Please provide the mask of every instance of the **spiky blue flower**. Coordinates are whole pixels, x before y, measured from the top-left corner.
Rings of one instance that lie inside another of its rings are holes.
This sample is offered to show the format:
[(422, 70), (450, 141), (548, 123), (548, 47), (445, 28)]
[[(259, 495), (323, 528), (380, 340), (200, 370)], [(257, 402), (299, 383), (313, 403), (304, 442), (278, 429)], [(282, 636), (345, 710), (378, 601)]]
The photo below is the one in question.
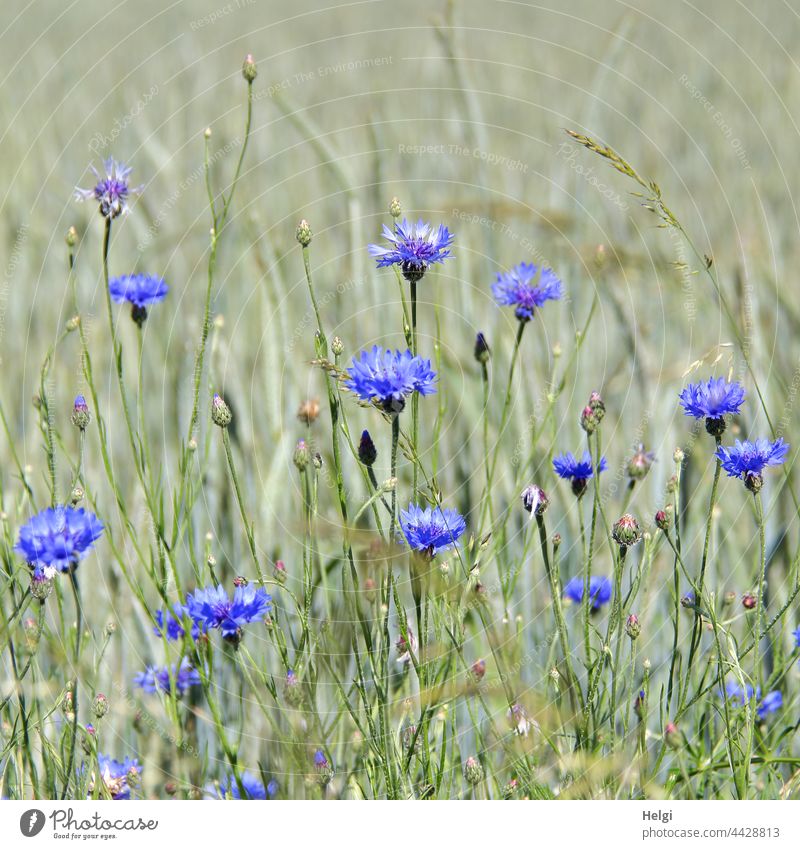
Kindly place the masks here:
[(129, 177), (132, 169), (110, 157), (103, 162), (105, 174), (100, 174), (93, 166), (89, 166), (97, 181), (92, 189), (75, 188), (75, 198), (80, 201), (94, 198), (98, 203), (100, 214), (109, 219), (113, 219), (124, 213), (128, 213), (128, 201), (130, 196), (141, 192), (142, 187), (131, 187)]
[(541, 307), (549, 300), (560, 300), (563, 296), (563, 287), (555, 272), (549, 268), (540, 268), (534, 264), (522, 262), (508, 271), (498, 273), (496, 282), (492, 286), (493, 295), (500, 306), (515, 306), (515, 315), (521, 321), (527, 321), (533, 318), (536, 309)]
[(313, 759), (315, 768), (320, 771), (325, 771), (330, 770), (330, 764), (325, 754), (321, 749), (316, 749)]
[(745, 399), (745, 392), (742, 386), (736, 382), (729, 382), (724, 378), (711, 378), (705, 383), (688, 384), (679, 395), (681, 405), (686, 415), (696, 418), (703, 418), (715, 421), (722, 420), (725, 415), (733, 415), (738, 413)]
[(398, 413), (404, 408), (407, 397), (415, 392), (425, 396), (436, 392), (435, 384), (436, 374), (432, 369), (430, 360), (413, 355), (410, 350), (399, 352), (374, 346), (371, 351), (363, 351), (353, 359), (351, 367), (346, 371), (349, 377), (344, 386), (364, 401), (377, 402), (385, 411)]
[(777, 712), (783, 706), (783, 699), (780, 691), (775, 690), (768, 693), (758, 705), (756, 711), (759, 718), (763, 719), (769, 714)]
[(138, 308), (145, 308), (163, 300), (168, 292), (168, 287), (162, 278), (151, 275), (138, 273), (113, 277), (109, 284), (109, 291), (113, 300), (118, 303), (127, 302)]
[(443, 224), (436, 228), (421, 219), (415, 224), (408, 222), (405, 218), (399, 223), (395, 223), (393, 231), (384, 224), (383, 236), (391, 245), (388, 249), (375, 244), (368, 245), (369, 253), (376, 259), (378, 268), (398, 264), (405, 278), (412, 282), (419, 281), (431, 264), (440, 263), (451, 256), (450, 246), (455, 236)]
[(434, 558), (438, 553), (456, 548), (459, 539), (466, 530), (466, 521), (458, 511), (450, 508), (430, 507), (421, 508), (414, 504), (410, 504), (407, 510), (400, 510), (400, 523), (403, 535), (408, 545), (414, 550)]
[(726, 685), (726, 695), (734, 707), (745, 707), (755, 695), (757, 716), (762, 719), (768, 715), (777, 711), (782, 707), (783, 701), (781, 692), (777, 690), (770, 691), (762, 700), (760, 687), (753, 688), (750, 684), (743, 688), (737, 681), (729, 681)]
[(244, 771), (240, 776), (241, 785), (244, 791), (243, 796), (238, 783), (232, 773), (227, 776), (219, 782), (219, 791), (212, 787), (206, 789), (217, 799), (250, 800), (265, 800), (269, 798), (274, 798), (278, 790), (278, 784), (273, 778), (265, 786), (261, 778), (254, 775), (248, 771)]
[(59, 506), (45, 509), (29, 520), (20, 530), (15, 550), (22, 554), (33, 569), (35, 578), (39, 580), (52, 578), (57, 571), (67, 572), (74, 567), (87, 555), (103, 532), (103, 525), (97, 517), (81, 508), (69, 506)]
[(235, 587), (233, 598), (231, 600), (222, 586), (204, 588), (187, 597), (187, 605), (190, 615), (201, 628), (209, 629), (216, 628), (220, 629), (224, 638), (235, 642), (240, 638), (242, 627), (251, 622), (262, 619), (271, 610), (271, 598), (263, 588), (256, 588), (251, 585)]
[(736, 440), (734, 446), (724, 447), (720, 446), (716, 453), (724, 469), (729, 476), (742, 478), (746, 481), (751, 478), (760, 476), (765, 467), (779, 465), (784, 462), (790, 447), (781, 437), (773, 442), (762, 438), (753, 442)]
[[(166, 623), (166, 636), (168, 640), (172, 641), (181, 639), (185, 635), (184, 622), (187, 617), (191, 619), (187, 606), (176, 601), (171, 610), (157, 610), (154, 614), (155, 624), (154, 631), (157, 636), (161, 637)], [(191, 632), (194, 639), (198, 638), (202, 632), (200, 625), (196, 622), (192, 622)]]
[[(578, 480), (587, 480), (593, 477), (594, 473), (592, 458), (588, 450), (585, 450), (579, 460), (570, 452), (556, 456), (553, 460), (553, 466), (556, 473), (562, 478), (573, 481)], [(601, 457), (599, 468), (600, 472), (607, 470), (607, 462), (605, 457)]]
[(130, 799), (130, 790), (129, 781), (132, 776), (140, 776), (142, 769), (136, 758), (126, 758), (121, 762), (102, 754), (98, 754), (98, 759), (101, 777), (109, 793), (114, 800)]
[(188, 659), (184, 657), (178, 667), (172, 663), (171, 668), (163, 667), (149, 666), (142, 672), (137, 674), (134, 679), (134, 684), (148, 693), (154, 693), (158, 690), (168, 694), (171, 692), (170, 670), (175, 682), (175, 691), (177, 696), (182, 696), (190, 687), (202, 683), (199, 674), (191, 665)]
[[(589, 584), (589, 597), (591, 609), (595, 611), (609, 602), (612, 596), (612, 580), (605, 576), (591, 576)], [(584, 577), (576, 576), (566, 583), (563, 590), (564, 597), (569, 599), (577, 604), (582, 602), (584, 593)]]

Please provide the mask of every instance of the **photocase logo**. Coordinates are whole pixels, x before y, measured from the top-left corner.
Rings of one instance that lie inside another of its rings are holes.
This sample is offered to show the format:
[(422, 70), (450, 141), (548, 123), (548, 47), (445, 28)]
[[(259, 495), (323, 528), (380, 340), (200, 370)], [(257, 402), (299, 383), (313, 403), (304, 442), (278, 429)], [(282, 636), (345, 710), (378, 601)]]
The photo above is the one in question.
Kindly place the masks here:
[(20, 821), (20, 829), (23, 835), (30, 837), (38, 835), (44, 827), (46, 819), (44, 814), (41, 810), (35, 809), (30, 809), (22, 814)]

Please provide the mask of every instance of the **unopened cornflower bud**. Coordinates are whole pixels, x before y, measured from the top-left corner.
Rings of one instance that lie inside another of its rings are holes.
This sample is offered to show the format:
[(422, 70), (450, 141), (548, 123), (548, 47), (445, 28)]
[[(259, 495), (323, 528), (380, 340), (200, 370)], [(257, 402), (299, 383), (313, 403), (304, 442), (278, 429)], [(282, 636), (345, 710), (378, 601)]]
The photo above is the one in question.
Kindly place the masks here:
[(92, 709), (94, 714), (98, 719), (104, 717), (108, 712), (110, 708), (109, 702), (106, 696), (99, 692), (95, 697), (93, 702)]
[(666, 743), (670, 748), (675, 749), (679, 748), (681, 745), (681, 734), (677, 726), (674, 722), (668, 722), (664, 730), (664, 738)]
[(750, 610), (754, 609), (757, 605), (757, 599), (755, 595), (751, 593), (745, 593), (742, 597), (742, 605), (746, 610)]
[(641, 630), (641, 626), (637, 614), (630, 614), (626, 621), (625, 627), (626, 633), (633, 642), (640, 636)]
[(625, 514), (613, 525), (612, 532), (612, 536), (614, 540), (620, 547), (625, 548), (634, 545), (640, 541), (642, 536), (641, 529), (636, 519), (630, 514)]
[(338, 335), (333, 337), (331, 344), (331, 348), (332, 352), (336, 357), (341, 356), (344, 350), (344, 344), (341, 338)]
[(61, 709), (64, 714), (68, 716), (72, 714), (74, 710), (74, 701), (72, 689), (72, 682), (68, 682), (68, 688), (63, 695), (61, 703)]
[(210, 139), (212, 135), (212, 131), (210, 127), (206, 127), (204, 131), (204, 138), (206, 139)]
[(309, 223), (303, 218), (298, 225), (296, 231), (296, 239), (303, 248), (308, 247), (312, 239), (312, 232)]
[(108, 621), (105, 627), (105, 632), (107, 636), (110, 636), (117, 631), (117, 624), (113, 621)]
[(173, 781), (167, 781), (164, 785), (164, 790), (167, 796), (173, 797), (177, 794), (178, 788), (177, 783)]
[(680, 466), (683, 462), (685, 458), (685, 454), (682, 448), (678, 446), (675, 449), (673, 453), (673, 460), (676, 465)]
[(630, 478), (637, 481), (643, 479), (649, 471), (654, 461), (654, 454), (645, 450), (644, 445), (640, 443), (636, 451), (629, 460), (627, 466), (627, 473)]
[(695, 608), (695, 597), (694, 592), (688, 591), (681, 597), (680, 601), (681, 605), (685, 608)]
[(474, 786), (478, 784), (483, 780), (484, 776), (483, 768), (480, 763), (475, 757), (469, 756), (466, 760), (464, 766), (464, 776), (467, 782)]
[(477, 332), (474, 348), (474, 356), (477, 361), (482, 364), (486, 364), (489, 360), (491, 355), (491, 351), (485, 336), (482, 332)]
[(482, 659), (478, 659), (470, 666), (470, 675), (475, 683), (479, 683), (484, 678), (486, 671), (486, 662)]
[(242, 72), (243, 77), (249, 85), (253, 83), (257, 76), (257, 68), (253, 55), (248, 53), (243, 61)]
[(234, 588), (245, 587), (249, 585), (249, 580), (244, 576), (241, 575), (234, 577), (233, 582)]
[(77, 231), (74, 226), (70, 226), (66, 233), (65, 237), (65, 241), (68, 247), (72, 248), (76, 245), (78, 237)]
[(645, 690), (640, 690), (634, 702), (634, 711), (637, 717), (640, 719), (643, 717), (645, 707), (646, 699), (646, 694)]
[(318, 418), (320, 410), (320, 402), (316, 399), (307, 399), (300, 404), (297, 413), (297, 418), (301, 421), (308, 425), (312, 424)]
[(187, 445), (188, 450), (192, 453), (196, 451), (198, 446), (196, 438), (192, 437), (189, 441)]
[(293, 707), (299, 707), (303, 701), (303, 691), (301, 683), (292, 669), (288, 669), (284, 685), (284, 696), (288, 704)]
[(598, 269), (602, 269), (607, 264), (607, 254), (605, 245), (601, 243), (596, 246), (594, 257), (594, 261)]
[(600, 420), (590, 406), (587, 405), (582, 411), (580, 419), (580, 425), (587, 434), (593, 434), (600, 422)]
[(377, 588), (375, 580), (368, 576), (364, 581), (363, 587), (366, 598), (371, 603), (375, 601), (377, 596), (376, 592)]
[(669, 530), (671, 525), (671, 509), (662, 509), (657, 511), (654, 518), (656, 526), (661, 530), (665, 532)]
[(219, 394), (215, 393), (212, 400), (212, 405), (211, 416), (214, 424), (221, 428), (227, 428), (232, 420), (232, 413), (230, 408)]
[(678, 479), (676, 475), (672, 475), (668, 480), (666, 486), (667, 492), (671, 494), (675, 493), (678, 489)]
[(517, 795), (519, 788), (518, 780), (515, 778), (509, 781), (503, 788), (503, 799), (509, 800), (513, 798)]
[(358, 457), (361, 463), (370, 468), (375, 462), (377, 458), (377, 451), (374, 443), (367, 429), (362, 432), (358, 448)]
[(726, 606), (730, 606), (734, 604), (736, 600), (736, 593), (733, 591), (729, 591), (724, 594), (723, 599), (723, 604)]
[(558, 549), (562, 542), (562, 538), (560, 533), (554, 533), (552, 539), (552, 545), (554, 549)]
[(293, 455), (293, 462), (297, 469), (302, 472), (307, 468), (310, 458), (310, 451), (304, 439), (300, 439), (297, 443)]
[(521, 494), (522, 502), (525, 510), (535, 516), (543, 516), (549, 505), (549, 499), (545, 492), (538, 486), (533, 484), (526, 487)]
[(77, 505), (84, 497), (84, 492), (82, 488), (76, 485), (72, 490), (70, 494), (70, 501), (73, 506)]
[(91, 421), (91, 414), (85, 399), (83, 395), (77, 395), (74, 401), (71, 419), (73, 425), (83, 432)]
[(285, 564), (282, 560), (276, 560), (273, 569), (273, 575), (275, 580), (281, 585), (285, 584), (288, 577)]
[(80, 315), (73, 315), (66, 323), (66, 329), (68, 332), (72, 332), (76, 330), (80, 325)]
[(606, 407), (598, 391), (593, 391), (590, 395), (588, 405), (594, 413), (599, 423), (603, 419), (606, 411)]
[(390, 202), (389, 207), (389, 211), (391, 216), (396, 219), (402, 215), (402, 209), (400, 201), (397, 197), (393, 197)]

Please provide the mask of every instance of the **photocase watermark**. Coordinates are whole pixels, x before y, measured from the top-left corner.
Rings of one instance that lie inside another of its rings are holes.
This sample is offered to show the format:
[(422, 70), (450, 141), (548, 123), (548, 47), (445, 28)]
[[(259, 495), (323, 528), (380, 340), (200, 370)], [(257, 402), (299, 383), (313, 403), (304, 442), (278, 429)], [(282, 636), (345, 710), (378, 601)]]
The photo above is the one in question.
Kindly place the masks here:
[(750, 170), (751, 166), (742, 141), (735, 135), (732, 127), (725, 120), (722, 113), (684, 73), (679, 79), (682, 84), (689, 92), (693, 100), (696, 100), (711, 117), (713, 122), (720, 130), (733, 149), (738, 160), (745, 170)]
[(121, 118), (116, 118), (109, 133), (96, 132), (91, 138), (88, 145), (95, 155), (100, 155), (102, 151), (112, 145), (126, 128), (142, 113), (147, 106), (159, 93), (158, 84), (153, 84), (150, 89), (139, 97), (133, 107)]
[(402, 144), (397, 145), (399, 155), (413, 156), (440, 155), (455, 157), (468, 158), (480, 161), (492, 166), (503, 167), (511, 171), (527, 174), (529, 170), (529, 165), (521, 160), (512, 158), (477, 147), (470, 147), (457, 144)]
[(122, 811), (120, 816), (113, 819), (103, 815), (96, 811), (90, 815), (80, 814), (78, 819), (72, 807), (54, 809), (48, 816), (40, 809), (29, 809), (20, 816), (20, 833), (27, 837), (34, 837), (43, 831), (48, 820), (50, 820), (50, 830), (54, 838), (77, 840), (84, 840), (99, 837), (106, 839), (116, 837), (115, 832), (154, 831), (159, 827), (159, 820), (127, 816)]
[(14, 278), (18, 269), (23, 246), (27, 239), (28, 233), (28, 225), (23, 223), (18, 230), (4, 272), (3, 278), (0, 282), (0, 341), (4, 337), (5, 325), (8, 301), (8, 293), (10, 285)]
[(621, 195), (610, 186), (598, 179), (593, 166), (588, 167), (582, 164), (578, 157), (578, 152), (574, 144), (567, 142), (562, 142), (557, 151), (557, 156), (561, 157), (577, 175), (585, 179), (589, 185), (593, 186), (602, 196), (609, 200), (622, 211), (628, 211), (629, 205), (623, 200)]
[(261, 90), (254, 95), (254, 100), (273, 97), (298, 85), (330, 77), (334, 75), (378, 68), (393, 65), (393, 57), (390, 55), (361, 58), (329, 65), (322, 65), (314, 69), (298, 72), (269, 85), (266, 89)]

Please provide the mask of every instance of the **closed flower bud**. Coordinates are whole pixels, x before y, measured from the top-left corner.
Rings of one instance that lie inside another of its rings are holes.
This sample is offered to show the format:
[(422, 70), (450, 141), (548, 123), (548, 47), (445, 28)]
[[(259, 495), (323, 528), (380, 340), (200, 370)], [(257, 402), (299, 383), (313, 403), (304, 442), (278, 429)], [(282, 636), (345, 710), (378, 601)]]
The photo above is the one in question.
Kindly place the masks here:
[(480, 783), (484, 777), (484, 771), (479, 761), (475, 758), (471, 756), (466, 759), (464, 766), (464, 776), (467, 782), (474, 786)]
[(108, 621), (105, 627), (105, 632), (107, 636), (110, 636), (117, 631), (117, 624), (113, 621)]
[(296, 239), (303, 248), (308, 247), (312, 239), (312, 232), (309, 223), (303, 218), (298, 225), (296, 231)]
[(65, 715), (70, 716), (74, 710), (74, 701), (72, 689), (72, 682), (68, 682), (68, 687), (62, 698), (61, 705), (61, 710)]
[(277, 560), (274, 565), (273, 572), (274, 579), (281, 585), (285, 584), (288, 576), (284, 562), (281, 560)]
[(363, 430), (358, 448), (358, 456), (361, 463), (370, 468), (375, 462), (377, 458), (377, 450), (368, 430)]
[(83, 395), (79, 395), (75, 398), (71, 420), (73, 425), (82, 431), (84, 431), (90, 422), (91, 418), (91, 414), (85, 399)]
[(377, 588), (375, 580), (368, 576), (364, 581), (363, 587), (366, 598), (371, 603), (375, 601), (377, 596)]
[(654, 454), (645, 450), (644, 445), (640, 443), (636, 451), (627, 463), (627, 474), (633, 480), (637, 481), (643, 479), (649, 471), (654, 461)]
[(641, 529), (636, 519), (630, 514), (625, 514), (613, 525), (612, 532), (612, 536), (614, 540), (620, 547), (625, 548), (634, 545), (639, 542), (642, 536)]
[(537, 485), (533, 484), (526, 487), (521, 494), (522, 502), (525, 510), (535, 516), (543, 516), (549, 505), (549, 499), (545, 492)]
[(504, 799), (509, 800), (514, 798), (519, 793), (519, 785), (518, 780), (515, 778), (509, 781), (504, 787), (502, 793)]
[(638, 618), (636, 614), (630, 614), (626, 621), (625, 627), (626, 633), (632, 641), (635, 641), (639, 636), (641, 632), (641, 626)]
[(72, 248), (76, 245), (78, 237), (77, 231), (74, 226), (70, 226), (65, 236), (65, 241), (68, 247)]
[(732, 591), (729, 591), (724, 594), (723, 599), (723, 604), (726, 606), (730, 606), (734, 604), (736, 600), (736, 593)]
[(72, 489), (70, 496), (70, 503), (74, 506), (78, 504), (83, 498), (85, 493), (81, 487), (77, 486)]
[(73, 315), (66, 323), (66, 329), (68, 332), (72, 332), (76, 330), (80, 325), (80, 315)]
[(242, 68), (242, 75), (248, 84), (252, 84), (257, 76), (257, 68), (252, 54), (247, 54), (244, 60)]
[(106, 696), (99, 692), (95, 697), (93, 702), (92, 709), (94, 714), (98, 719), (104, 717), (108, 712), (110, 708), (109, 702)]
[(341, 356), (344, 350), (344, 344), (341, 338), (338, 335), (333, 337), (331, 344), (331, 348), (332, 352), (336, 357)]
[[(233, 582), (234, 588), (245, 587), (249, 585), (248, 579), (244, 576), (239, 575), (239, 576), (234, 577)], [(209, 559), (212, 557), (209, 555)]]
[(554, 549), (558, 549), (562, 542), (562, 538), (560, 533), (554, 533), (552, 539), (552, 545)]
[(486, 663), (484, 659), (480, 659), (475, 661), (470, 668), (470, 675), (474, 683), (478, 683), (484, 678), (486, 671)]
[(314, 452), (311, 458), (314, 467), (318, 472), (322, 468), (323, 464), (323, 460), (321, 454), (318, 452)]
[(320, 410), (320, 405), (318, 399), (307, 399), (300, 404), (297, 413), (297, 418), (301, 421), (308, 425), (312, 424), (318, 418)]
[(489, 346), (484, 334), (481, 332), (477, 332), (474, 348), (474, 356), (477, 361), (482, 364), (486, 364), (490, 360), (491, 352)]
[(664, 730), (664, 738), (666, 743), (670, 748), (675, 749), (680, 748), (681, 744), (681, 733), (676, 724), (672, 722), (668, 722)]
[(673, 453), (673, 460), (676, 465), (680, 466), (683, 462), (685, 458), (685, 453), (680, 447), (676, 447)]
[(167, 781), (164, 785), (164, 790), (166, 794), (171, 797), (176, 796), (178, 789), (176, 782), (172, 781)]
[(598, 391), (593, 391), (590, 395), (588, 405), (596, 416), (598, 422), (602, 420), (606, 411), (605, 405)]
[(671, 525), (671, 508), (668, 508), (657, 511), (654, 518), (656, 526), (661, 530), (665, 532), (669, 530)]
[(754, 609), (757, 605), (757, 600), (755, 595), (751, 593), (745, 593), (742, 597), (742, 605), (746, 610), (750, 610)]
[(394, 219), (399, 218), (402, 214), (402, 208), (399, 200), (397, 197), (393, 197), (390, 202), (389, 206), (389, 210), (390, 214)]
[(599, 424), (600, 420), (590, 406), (587, 405), (583, 410), (581, 414), (580, 421), (581, 426), (586, 433), (590, 434), (594, 432)]
[(232, 422), (232, 413), (229, 407), (219, 394), (215, 393), (213, 397), (211, 415), (213, 423), (221, 428), (226, 428)]
[(288, 669), (284, 685), (284, 694), (287, 704), (293, 707), (299, 707), (303, 702), (303, 691), (301, 683), (292, 669)]
[(676, 492), (678, 488), (678, 479), (676, 475), (672, 475), (668, 480), (666, 485), (667, 492), (671, 494)]
[(685, 608), (690, 609), (695, 607), (695, 596), (692, 591), (688, 591), (681, 597), (680, 601), (681, 605)]

